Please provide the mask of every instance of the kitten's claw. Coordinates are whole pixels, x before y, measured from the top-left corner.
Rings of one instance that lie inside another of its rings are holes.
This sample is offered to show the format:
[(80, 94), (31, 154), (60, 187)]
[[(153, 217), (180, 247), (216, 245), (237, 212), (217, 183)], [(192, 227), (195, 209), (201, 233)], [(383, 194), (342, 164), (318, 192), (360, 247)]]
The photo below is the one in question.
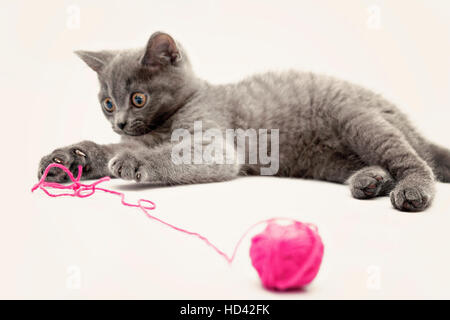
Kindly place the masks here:
[(61, 158), (56, 157), (54, 159), (53, 157), (53, 161), (56, 163), (61, 164), (63, 163), (63, 160), (59, 159)]
[(75, 149), (74, 151), (78, 156), (87, 157), (87, 155), (82, 151), (78, 149)]

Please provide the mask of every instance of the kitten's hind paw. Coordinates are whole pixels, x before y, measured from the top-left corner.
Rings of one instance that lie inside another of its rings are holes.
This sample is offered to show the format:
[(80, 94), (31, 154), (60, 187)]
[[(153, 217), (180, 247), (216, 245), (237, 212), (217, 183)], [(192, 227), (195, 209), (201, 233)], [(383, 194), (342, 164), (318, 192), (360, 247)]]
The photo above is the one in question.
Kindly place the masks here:
[(432, 199), (432, 195), (427, 192), (419, 187), (405, 187), (400, 185), (391, 192), (390, 197), (392, 203), (395, 208), (402, 211), (408, 211), (413, 212), (422, 211), (429, 207)]
[(373, 198), (377, 196), (387, 195), (387, 192), (391, 190), (393, 186), (393, 180), (389, 173), (380, 167), (368, 167), (360, 170), (351, 176), (348, 180), (350, 186), (350, 190), (353, 197), (357, 199), (368, 199)]

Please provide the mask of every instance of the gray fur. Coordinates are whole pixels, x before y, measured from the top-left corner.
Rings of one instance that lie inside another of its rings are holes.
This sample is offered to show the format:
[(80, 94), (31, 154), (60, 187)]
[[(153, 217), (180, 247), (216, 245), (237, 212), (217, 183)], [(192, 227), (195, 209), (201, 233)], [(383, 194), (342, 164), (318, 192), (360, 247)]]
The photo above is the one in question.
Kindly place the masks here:
[[(403, 113), (379, 95), (356, 85), (327, 76), (293, 71), (257, 75), (234, 84), (212, 85), (196, 77), (192, 70), (187, 56), (182, 47), (167, 34), (154, 33), (145, 48), (140, 50), (89, 52), (77, 51), (78, 55), (97, 73), (100, 84), (99, 98), (101, 103), (107, 96), (115, 101), (116, 111), (110, 114), (102, 108), (114, 131), (121, 135), (121, 144), (101, 145), (87, 141), (57, 150), (40, 160), (39, 175), (56, 158), (75, 171), (78, 163), (86, 167), (82, 178), (96, 178), (107, 175), (129, 180), (159, 184), (180, 184), (222, 181), (232, 179), (239, 175), (259, 174), (260, 165), (216, 164), (189, 164), (175, 165), (171, 160), (171, 132), (178, 128), (192, 129), (195, 120), (203, 120), (203, 130), (211, 128), (280, 129), (280, 166), (277, 176), (317, 179), (349, 184), (352, 195), (356, 198), (363, 199), (390, 194), (393, 206), (399, 210), (422, 211), (430, 205), (434, 195), (435, 174), (441, 181), (450, 182), (450, 151), (428, 142), (416, 132)], [(131, 105), (130, 96), (134, 92), (144, 92), (149, 98), (145, 106), (138, 109)], [(65, 181), (65, 174), (53, 168), (48, 180)], [(127, 125), (121, 130), (117, 124), (125, 121)]]

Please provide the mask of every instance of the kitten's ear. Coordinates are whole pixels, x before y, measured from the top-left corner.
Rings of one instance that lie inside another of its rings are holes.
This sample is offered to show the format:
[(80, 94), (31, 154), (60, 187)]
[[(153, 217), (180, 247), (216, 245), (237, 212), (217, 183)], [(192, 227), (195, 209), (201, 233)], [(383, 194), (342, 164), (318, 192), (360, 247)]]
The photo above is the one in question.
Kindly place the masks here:
[(74, 53), (80, 57), (90, 68), (97, 72), (101, 72), (101, 71), (108, 62), (113, 58), (115, 54), (113, 52), (109, 51), (99, 51), (95, 52), (89, 51), (75, 51)]
[(181, 54), (179, 49), (176, 44), (174, 39), (169, 35), (165, 33), (159, 32), (155, 32), (150, 38), (147, 44), (146, 50), (144, 55), (141, 61), (142, 64), (153, 67), (162, 67), (170, 64), (175, 65), (182, 59)]

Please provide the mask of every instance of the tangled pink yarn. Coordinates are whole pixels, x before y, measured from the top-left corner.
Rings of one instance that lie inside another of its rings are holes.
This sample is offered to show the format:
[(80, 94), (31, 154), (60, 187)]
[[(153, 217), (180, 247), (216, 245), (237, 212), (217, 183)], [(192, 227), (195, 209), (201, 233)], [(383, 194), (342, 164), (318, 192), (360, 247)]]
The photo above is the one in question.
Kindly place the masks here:
[[(32, 193), (38, 188), (51, 197), (69, 196), (83, 198), (92, 196), (96, 191), (100, 191), (120, 196), (122, 205), (126, 206), (140, 208), (147, 217), (175, 230), (200, 239), (214, 250), (231, 264), (235, 258), (238, 249), (245, 236), (256, 226), (264, 223), (268, 223), (264, 232), (253, 237), (250, 253), (253, 265), (258, 272), (263, 284), (267, 288), (283, 290), (297, 288), (312, 281), (319, 269), (323, 253), (323, 245), (318, 234), (306, 225), (289, 218), (275, 218), (261, 221), (254, 224), (247, 229), (236, 244), (231, 257), (213, 244), (210, 240), (198, 233), (180, 228), (150, 214), (149, 210), (153, 210), (157, 207), (151, 200), (139, 199), (136, 204), (126, 202), (124, 193), (99, 187), (99, 184), (110, 180), (110, 177), (104, 177), (90, 184), (84, 184), (80, 182), (82, 174), (82, 166), (78, 166), (78, 174), (76, 179), (67, 167), (61, 164), (53, 163), (47, 167), (38, 183), (33, 186)], [(73, 183), (65, 185), (54, 182), (45, 181), (51, 167), (59, 168), (66, 173)], [(277, 220), (287, 220), (294, 223), (292, 225), (282, 226), (274, 222)], [(51, 193), (47, 188), (66, 190), (70, 190), (70, 193)]]
[(250, 255), (253, 265), (257, 271), (264, 286), (269, 289), (282, 290), (289, 290), (303, 287), (308, 284), (314, 279), (318, 272), (321, 264), (324, 251), (323, 243), (314, 226), (296, 221), (292, 224), (283, 226), (273, 222), (269, 222), (265, 230), (261, 233), (253, 237), (250, 251)]

